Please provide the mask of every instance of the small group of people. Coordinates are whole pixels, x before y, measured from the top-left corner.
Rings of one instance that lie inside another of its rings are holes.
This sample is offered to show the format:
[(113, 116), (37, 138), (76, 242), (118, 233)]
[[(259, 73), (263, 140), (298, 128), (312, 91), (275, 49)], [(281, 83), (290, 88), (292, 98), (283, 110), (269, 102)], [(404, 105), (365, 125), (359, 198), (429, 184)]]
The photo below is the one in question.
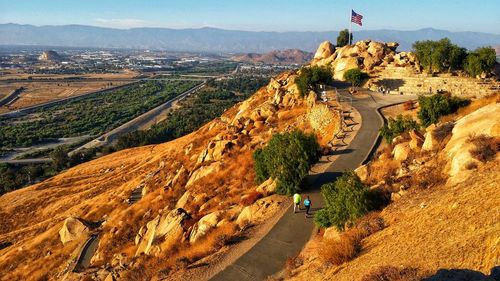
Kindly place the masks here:
[[(300, 194), (296, 193), (293, 195), (294, 207), (294, 213), (301, 210), (300, 204), (301, 204), (302, 199)], [(306, 213), (305, 212), (306, 218), (309, 214), (309, 213), (312, 203), (309, 196), (307, 196), (305, 200), (303, 202)]]

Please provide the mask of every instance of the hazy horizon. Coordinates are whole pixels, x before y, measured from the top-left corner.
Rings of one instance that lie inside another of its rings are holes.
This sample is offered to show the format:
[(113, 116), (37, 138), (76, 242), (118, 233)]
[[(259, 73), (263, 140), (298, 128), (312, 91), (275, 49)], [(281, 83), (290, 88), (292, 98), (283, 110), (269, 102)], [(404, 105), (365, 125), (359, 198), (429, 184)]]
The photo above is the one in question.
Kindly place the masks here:
[(229, 30), (250, 31), (267, 31), (282, 32), (293, 31), (302, 32), (306, 31), (319, 32), (340, 30), (348, 27), (351, 8), (363, 15), (363, 27), (353, 26), (353, 30), (417, 30), (430, 27), (436, 29), (457, 32), (469, 31), (499, 34), (500, 18), (497, 13), (500, 9), (500, 1), (486, 0), (480, 3), (469, 1), (453, 1), (411, 0), (403, 3), (394, 1), (375, 2), (366, 0), (354, 3), (344, 0), (333, 3), (316, 0), (305, 3), (299, 0), (285, 1), (226, 1), (210, 0), (201, 2), (192, 0), (180, 1), (169, 1), (147, 0), (143, 1), (119, 0), (73, 2), (61, 0), (35, 1), (14, 1), (0, 0), (0, 22), (5, 23), (27, 24), (36, 26), (55, 25), (83, 25), (122, 29), (148, 27), (180, 29), (209, 27)]

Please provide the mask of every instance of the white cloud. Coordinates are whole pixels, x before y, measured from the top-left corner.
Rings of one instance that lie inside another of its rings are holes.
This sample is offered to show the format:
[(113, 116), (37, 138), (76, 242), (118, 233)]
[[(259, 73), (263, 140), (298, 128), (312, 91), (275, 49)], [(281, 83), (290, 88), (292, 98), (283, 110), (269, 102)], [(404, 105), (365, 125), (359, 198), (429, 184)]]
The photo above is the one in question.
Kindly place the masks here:
[(138, 19), (134, 19), (130, 18), (126, 19), (105, 19), (99, 18), (94, 20), (99, 26), (117, 28), (128, 28), (143, 27), (148, 26), (149, 22), (144, 20)]

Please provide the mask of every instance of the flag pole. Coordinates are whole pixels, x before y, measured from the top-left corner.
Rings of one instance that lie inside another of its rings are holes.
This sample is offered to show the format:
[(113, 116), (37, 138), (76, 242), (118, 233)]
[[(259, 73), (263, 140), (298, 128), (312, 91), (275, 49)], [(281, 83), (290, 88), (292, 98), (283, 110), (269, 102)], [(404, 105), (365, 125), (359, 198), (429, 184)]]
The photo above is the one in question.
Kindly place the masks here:
[(352, 41), (351, 35), (352, 25), (352, 8), (351, 11), (349, 19), (349, 31), (348, 36), (349, 40), (347, 41), (349, 41), (349, 45), (353, 44), (352, 43), (351, 41)]

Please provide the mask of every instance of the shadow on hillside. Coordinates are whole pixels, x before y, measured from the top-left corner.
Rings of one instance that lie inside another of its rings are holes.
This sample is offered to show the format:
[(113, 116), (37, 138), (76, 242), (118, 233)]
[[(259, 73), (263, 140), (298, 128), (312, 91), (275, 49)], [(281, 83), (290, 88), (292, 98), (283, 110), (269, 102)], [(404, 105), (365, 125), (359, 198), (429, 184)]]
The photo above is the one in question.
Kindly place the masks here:
[(380, 86), (383, 86), (385, 89), (390, 90), (397, 90), (405, 84), (405, 81), (401, 79), (380, 79), (377, 84)]
[(433, 275), (422, 280), (426, 281), (467, 281), (471, 280), (478, 281), (500, 281), (500, 266), (496, 266), (491, 269), (490, 275), (486, 275), (481, 272), (467, 269), (440, 269)]

